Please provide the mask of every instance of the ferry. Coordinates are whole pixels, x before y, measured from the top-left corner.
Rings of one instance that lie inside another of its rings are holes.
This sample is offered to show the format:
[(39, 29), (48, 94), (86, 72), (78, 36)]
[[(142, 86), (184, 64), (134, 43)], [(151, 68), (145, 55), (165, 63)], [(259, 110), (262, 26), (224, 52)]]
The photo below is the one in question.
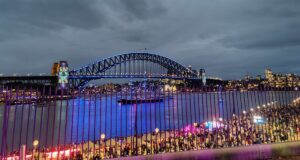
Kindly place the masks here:
[(123, 98), (118, 100), (118, 103), (125, 104), (131, 104), (146, 103), (152, 103), (157, 102), (161, 102), (165, 99), (162, 97), (158, 97), (154, 98), (156, 97), (144, 98), (133, 97), (131, 98)]

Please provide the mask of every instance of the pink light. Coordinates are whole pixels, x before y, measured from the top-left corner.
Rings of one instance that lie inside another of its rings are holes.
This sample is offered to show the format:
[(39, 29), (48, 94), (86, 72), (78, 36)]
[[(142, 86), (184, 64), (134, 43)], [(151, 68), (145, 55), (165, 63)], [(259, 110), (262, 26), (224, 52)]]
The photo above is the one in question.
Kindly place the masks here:
[[(5, 159), (7, 160), (19, 160), (19, 156), (10, 156)], [(32, 155), (26, 155), (26, 159), (31, 159)]]
[(187, 135), (189, 133), (196, 133), (197, 132), (197, 128), (195, 126), (191, 125), (186, 125), (188, 126), (185, 126), (183, 130), (185, 135)]
[(65, 155), (63, 156), (68, 157), (70, 156), (70, 153), (74, 152), (79, 151), (78, 147), (77, 149), (70, 149), (64, 150), (58, 151), (60, 152), (56, 151), (46, 153), (47, 158), (52, 158), (50, 157), (55, 158), (59, 157), (58, 156), (58, 152), (59, 153), (59, 156)]

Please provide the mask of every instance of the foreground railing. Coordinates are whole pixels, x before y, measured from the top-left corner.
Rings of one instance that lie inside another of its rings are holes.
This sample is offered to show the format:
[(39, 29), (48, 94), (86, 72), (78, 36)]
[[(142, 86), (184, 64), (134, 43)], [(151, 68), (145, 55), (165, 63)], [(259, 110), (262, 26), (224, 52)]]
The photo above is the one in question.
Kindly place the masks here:
[(299, 120), (300, 110), (300, 96), (299, 91), (289, 88), (282, 89), (262, 88), (258, 91), (226, 91), (219, 88), (208, 87), (202, 88), (189, 88), (177, 89), (173, 87), (164, 87), (152, 85), (142, 87), (140, 86), (135, 87), (131, 86), (103, 88), (89, 88), (82, 90), (59, 90), (48, 87), (40, 88), (28, 87), (20, 88), (3, 87), (0, 93), (0, 115), (1, 157), (6, 159), (21, 158), (51, 159), (56, 158), (60, 159), (69, 158), (85, 159), (96, 158), (110, 158), (171, 152), (216, 148), (243, 146), (266, 143), (274, 143), (296, 141), (300, 138), (299, 130), (300, 126)]

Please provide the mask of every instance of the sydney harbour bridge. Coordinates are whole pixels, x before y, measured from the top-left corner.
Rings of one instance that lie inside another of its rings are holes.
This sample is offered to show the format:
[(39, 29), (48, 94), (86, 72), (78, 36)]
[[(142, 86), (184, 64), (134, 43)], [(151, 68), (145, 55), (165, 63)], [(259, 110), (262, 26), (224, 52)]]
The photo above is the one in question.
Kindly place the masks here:
[(49, 76), (5, 76), (0, 76), (0, 84), (24, 84), (28, 83), (31, 84), (39, 84), (58, 85), (59, 81), (59, 78), (64, 78), (68, 80), (65, 83), (71, 88), (75, 88), (84, 87), (89, 81), (110, 78), (142, 78), (165, 79), (171, 79), (194, 80), (200, 80), (201, 83), (207, 83), (202, 81), (220, 81), (221, 79), (213, 77), (206, 77), (204, 74), (185, 66), (171, 59), (156, 54), (140, 52), (132, 52), (134, 53), (129, 53), (112, 56), (108, 58), (99, 60), (76, 69), (70, 70), (69, 69), (62, 71), (67, 73), (60, 77), (59, 72), (59, 66), (57, 69), (56, 74)]

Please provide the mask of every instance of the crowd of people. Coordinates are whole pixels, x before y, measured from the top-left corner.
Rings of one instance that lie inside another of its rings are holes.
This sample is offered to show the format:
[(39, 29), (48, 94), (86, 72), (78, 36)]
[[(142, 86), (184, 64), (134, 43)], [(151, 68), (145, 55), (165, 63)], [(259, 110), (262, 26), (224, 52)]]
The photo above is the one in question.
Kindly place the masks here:
[[(121, 139), (104, 139), (92, 142), (74, 145), (67, 147), (73, 149), (69, 155), (63, 155), (64, 151), (59, 151), (62, 153), (59, 159), (68, 159), (72, 158), (77, 159), (104, 159), (140, 155), (155, 154), (169, 152), (175, 152), (192, 150), (218, 148), (241, 146), (292, 141), (296, 141), (300, 139), (300, 98), (294, 100), (291, 104), (283, 105), (274, 102), (252, 108), (248, 111), (244, 111), (240, 114), (233, 114), (229, 120), (217, 119), (210, 122), (198, 123), (191, 124), (179, 130), (160, 131), (156, 130), (152, 133), (141, 136), (128, 137)], [(40, 152), (38, 155), (43, 156), (46, 150)], [(89, 143), (89, 148), (85, 146)]]

